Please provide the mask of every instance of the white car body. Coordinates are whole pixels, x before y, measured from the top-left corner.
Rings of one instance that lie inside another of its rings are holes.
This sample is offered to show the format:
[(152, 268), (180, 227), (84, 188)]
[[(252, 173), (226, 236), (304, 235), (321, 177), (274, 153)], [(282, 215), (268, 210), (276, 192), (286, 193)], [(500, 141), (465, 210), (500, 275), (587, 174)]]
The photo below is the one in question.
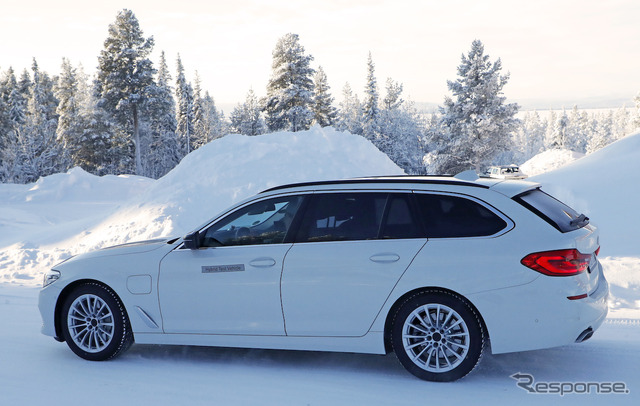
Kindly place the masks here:
[[(60, 311), (66, 295), (78, 284), (89, 282), (108, 286), (124, 304), (135, 343), (333, 351), (384, 354), (390, 351), (389, 332), (394, 310), (405, 297), (423, 289), (445, 290), (465, 298), (475, 308), (490, 338), (490, 349), (494, 354), (545, 348), (573, 343), (596, 330), (607, 315), (608, 286), (595, 253), (599, 247), (598, 229), (590, 224), (573, 231), (561, 233), (524, 206), (514, 201), (512, 197), (541, 186), (530, 182), (481, 179), (471, 182), (448, 178), (414, 178), (407, 177), (312, 183), (267, 191), (240, 203), (197, 229), (201, 232), (229, 214), (254, 202), (278, 196), (350, 192), (389, 192), (400, 194), (432, 193), (464, 197), (488, 208), (507, 223), (496, 235), (464, 238), (410, 238), (247, 245), (186, 249), (184, 239), (158, 240), (128, 244), (78, 255), (55, 267), (60, 277), (42, 289), (39, 302), (44, 334), (62, 339)], [(522, 265), (520, 261), (530, 253), (573, 248), (592, 255), (589, 271), (566, 277), (549, 277)]]

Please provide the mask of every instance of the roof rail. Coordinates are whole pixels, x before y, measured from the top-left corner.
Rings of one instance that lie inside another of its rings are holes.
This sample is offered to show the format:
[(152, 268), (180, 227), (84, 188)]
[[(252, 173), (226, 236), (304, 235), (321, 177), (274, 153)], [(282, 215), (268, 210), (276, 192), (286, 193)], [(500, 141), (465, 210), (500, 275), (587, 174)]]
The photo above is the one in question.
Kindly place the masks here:
[(283, 189), (298, 187), (307, 187), (333, 185), (358, 184), (377, 184), (384, 183), (405, 184), (409, 183), (426, 184), (451, 185), (461, 185), (488, 189), (489, 186), (473, 182), (467, 179), (461, 179), (450, 176), (418, 175), (420, 176), (406, 175), (395, 175), (391, 176), (378, 176), (358, 178), (335, 180), (305, 182), (281, 185), (264, 190), (259, 193), (265, 193)]

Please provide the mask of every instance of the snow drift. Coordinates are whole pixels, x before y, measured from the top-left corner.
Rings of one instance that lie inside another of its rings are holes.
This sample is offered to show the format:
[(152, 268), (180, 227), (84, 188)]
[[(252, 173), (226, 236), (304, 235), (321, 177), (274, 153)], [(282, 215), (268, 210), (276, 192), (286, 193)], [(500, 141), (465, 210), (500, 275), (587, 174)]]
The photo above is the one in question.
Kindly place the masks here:
[(293, 133), (283, 132), (251, 137), (239, 135), (230, 135), (214, 141), (191, 153), (172, 171), (158, 181), (134, 176), (113, 176), (97, 177), (75, 168), (66, 173), (48, 176), (31, 185), (0, 184), (0, 282), (35, 284), (40, 282), (39, 275), (58, 262), (77, 253), (129, 241), (184, 234), (235, 202), (250, 196), (264, 189), (284, 183), (403, 173), (391, 160), (363, 137), (326, 128), (314, 127), (308, 131)]
[(602, 254), (609, 256), (640, 256), (640, 231), (636, 214), (640, 205), (640, 132), (626, 137), (602, 149), (575, 161), (563, 167), (531, 178), (531, 180), (544, 183), (544, 189), (571, 206), (587, 215), (601, 229)]
[(548, 150), (538, 154), (521, 165), (520, 166), (520, 170), (525, 174), (529, 176), (534, 176), (553, 170), (557, 169), (585, 156), (584, 154), (577, 152), (563, 149), (559, 150), (556, 149), (552, 150)]

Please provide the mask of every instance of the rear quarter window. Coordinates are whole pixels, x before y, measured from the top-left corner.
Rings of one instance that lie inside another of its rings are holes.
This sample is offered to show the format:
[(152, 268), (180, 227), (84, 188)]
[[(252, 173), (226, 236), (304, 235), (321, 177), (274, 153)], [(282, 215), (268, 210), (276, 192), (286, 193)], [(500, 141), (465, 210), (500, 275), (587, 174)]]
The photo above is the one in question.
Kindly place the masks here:
[(448, 195), (430, 194), (416, 194), (417, 199), (423, 219), (428, 238), (484, 237), (494, 235), (507, 227), (507, 222), (486, 207), (472, 200), (466, 198)]
[(588, 218), (583, 221), (578, 221), (581, 215), (570, 207), (552, 196), (539, 189), (534, 189), (521, 194), (515, 197), (514, 200), (526, 207), (555, 228), (564, 233), (576, 230), (588, 224)]

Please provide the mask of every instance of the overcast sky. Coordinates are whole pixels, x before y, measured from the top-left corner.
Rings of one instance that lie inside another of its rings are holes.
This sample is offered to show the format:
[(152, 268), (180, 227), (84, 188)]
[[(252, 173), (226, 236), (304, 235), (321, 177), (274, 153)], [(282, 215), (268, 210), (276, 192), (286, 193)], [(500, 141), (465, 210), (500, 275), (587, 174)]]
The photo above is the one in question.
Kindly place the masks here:
[(441, 104), (447, 92), (446, 80), (455, 80), (461, 55), (468, 52), (474, 39), (480, 39), (492, 60), (502, 58), (503, 72), (510, 72), (511, 78), (504, 91), (509, 100), (544, 108), (557, 104), (585, 106), (588, 100), (629, 100), (627, 106), (640, 90), (640, 0), (421, 0), (417, 1), (395, 0), (206, 0), (139, 0), (94, 2), (85, 0), (0, 0), (0, 72), (11, 66), (19, 73), (36, 58), (41, 68), (52, 75), (58, 74), (63, 56), (69, 58), (74, 65), (82, 63), (88, 73), (93, 73), (108, 30), (120, 9), (129, 8), (135, 13), (146, 36), (153, 36), (156, 44), (152, 58), (157, 63), (159, 51), (165, 51), (173, 73), (177, 54), (181, 55), (189, 81), (197, 70), (204, 85), (219, 105), (236, 105), (252, 87), (258, 96), (263, 95), (271, 72), (272, 51), (278, 38), (289, 32), (298, 34), (306, 52), (314, 56), (313, 67), (322, 66), (328, 77), (337, 104), (345, 83), (361, 94), (365, 84), (367, 54), (371, 51), (381, 94), (388, 76), (404, 84), (405, 97), (415, 101)]

